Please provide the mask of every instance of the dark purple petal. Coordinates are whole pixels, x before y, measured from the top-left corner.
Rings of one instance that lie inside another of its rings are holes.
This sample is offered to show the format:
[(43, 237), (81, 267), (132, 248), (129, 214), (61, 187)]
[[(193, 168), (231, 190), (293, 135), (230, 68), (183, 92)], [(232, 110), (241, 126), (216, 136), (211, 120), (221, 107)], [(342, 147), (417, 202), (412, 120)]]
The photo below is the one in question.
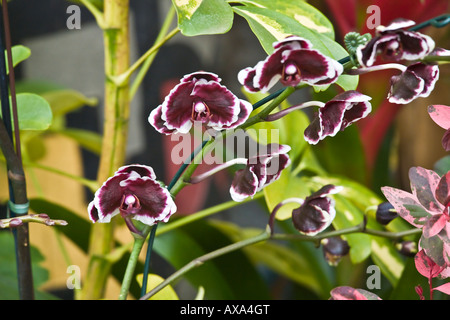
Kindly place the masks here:
[(437, 189), (440, 178), (438, 174), (433, 171), (425, 169), (421, 167), (412, 167), (409, 171), (409, 177), (411, 186), (411, 190), (421, 204), (427, 211), (437, 213), (442, 213), (443, 209), (443, 205), (439, 203), (435, 197), (435, 190)]
[(276, 50), (263, 61), (259, 62), (255, 67), (255, 73), (253, 86), (259, 88), (261, 92), (266, 92), (277, 83), (277, 82), (282, 76), (284, 66), (282, 57), (282, 53), (286, 50), (284, 48), (280, 48)]
[(379, 36), (372, 38), (366, 45), (358, 47), (356, 53), (357, 58), (360, 65), (364, 67), (368, 67), (372, 66), (375, 62), (378, 53), (382, 51), (386, 48), (397, 46), (398, 42), (398, 36), (395, 34), (386, 34), (381, 37)]
[(297, 36), (289, 36), (279, 41), (273, 43), (274, 50), (279, 48), (282, 47), (285, 49), (309, 49), (313, 48), (311, 42), (301, 37)]
[(245, 198), (253, 196), (257, 191), (259, 182), (257, 176), (253, 171), (253, 167), (246, 167), (246, 168), (238, 170), (235, 174), (230, 188), (230, 192), (231, 196), (234, 201), (239, 202), (243, 201)]
[(393, 20), (388, 24), (389, 25), (383, 26), (381, 25), (376, 28), (377, 33), (382, 33), (388, 31), (393, 31), (395, 30), (407, 28), (412, 26), (415, 25), (415, 22), (411, 20), (402, 18), (397, 18)]
[(139, 200), (141, 207), (135, 214), (133, 218), (140, 221), (145, 224), (152, 225), (159, 221), (167, 222), (170, 216), (176, 211), (176, 207), (172, 198), (167, 189), (162, 187), (158, 182), (148, 177), (138, 177), (134, 179), (130, 178), (121, 182), (121, 186), (124, 194), (131, 194)]
[(227, 129), (234, 128), (244, 123), (248, 118), (250, 114), (253, 110), (253, 106), (249, 102), (244, 100), (240, 100), (240, 111), (238, 115), (238, 118), (235, 122), (230, 125), (223, 125), (222, 128)]
[(407, 70), (400, 75), (391, 77), (391, 86), (390, 91), (388, 96), (389, 102), (397, 104), (406, 104), (412, 101), (418, 97), (424, 91), (425, 87), (425, 80), (421, 78), (413, 72), (409, 70)]
[(308, 235), (314, 235), (326, 229), (330, 225), (334, 218), (336, 213), (334, 206), (335, 204), (334, 200), (326, 196), (338, 192), (342, 188), (332, 185), (328, 185), (323, 187), (319, 190), (307, 197), (302, 205), (298, 208), (293, 210), (292, 215), (292, 220), (296, 229), (302, 233)]
[(238, 80), (240, 84), (244, 86), (245, 89), (250, 92), (256, 92), (260, 91), (260, 88), (255, 86), (254, 84), (254, 80), (256, 73), (256, 69), (251, 67), (247, 67), (239, 72), (238, 75)]
[(325, 106), (319, 109), (319, 122), (322, 129), (321, 132), (321, 140), (326, 136), (334, 136), (341, 128), (343, 121), (345, 111), (346, 107), (346, 102), (334, 101), (333, 100), (326, 103)]
[(180, 82), (195, 82), (201, 79), (208, 81), (222, 82), (218, 75), (210, 72), (199, 71), (184, 76), (181, 80)]
[(435, 192), (436, 199), (445, 207), (449, 206), (450, 204), (450, 171), (443, 175), (439, 182)]
[(159, 132), (167, 135), (173, 133), (177, 130), (173, 129), (169, 129), (165, 126), (165, 122), (162, 118), (162, 105), (160, 105), (151, 112), (148, 119), (149, 123)]
[(138, 164), (131, 164), (133, 165), (128, 165), (120, 167), (116, 172), (115, 175), (123, 173), (126, 173), (130, 174), (134, 172), (138, 173), (141, 177), (147, 176), (151, 178), (152, 179), (156, 179), (156, 176), (152, 167), (144, 165)]
[(321, 140), (323, 128), (320, 123), (320, 120), (318, 116), (317, 116), (312, 119), (312, 120), (304, 132), (304, 137), (307, 142), (314, 145), (318, 143)]
[(343, 71), (342, 65), (334, 60), (325, 56), (316, 50), (306, 49), (302, 49), (298, 50), (294, 50), (284, 51), (282, 55), (284, 66), (295, 65), (298, 70), (298, 80), (287, 73), (285, 68), (284, 73), (281, 79), (281, 82), (286, 85), (294, 86), (301, 82), (305, 82), (311, 85), (320, 84), (327, 84), (335, 82), (337, 78)]
[(123, 195), (123, 191), (120, 183), (130, 177), (130, 173), (121, 173), (113, 176), (106, 180), (100, 188), (96, 192), (94, 198), (94, 204), (98, 211), (97, 217), (100, 222), (108, 222), (114, 216), (119, 213), (119, 207), (120, 207)]
[(170, 92), (163, 103), (161, 112), (162, 112), (161, 118), (165, 121), (165, 126), (170, 130), (175, 129), (182, 133), (188, 133), (192, 125), (192, 109), (195, 101), (195, 97), (191, 95), (194, 86), (192, 82), (184, 82), (175, 86)]
[(417, 32), (405, 31), (399, 31), (398, 34), (399, 34), (402, 52), (401, 59), (411, 61), (420, 59), (424, 57), (429, 54), (433, 50), (435, 45), (433, 40), (428, 36)]
[(88, 206), (88, 211), (89, 217), (91, 221), (95, 222), (99, 221), (100, 217), (99, 219), (98, 211), (94, 204), (94, 201), (91, 201)]
[(264, 186), (266, 186), (279, 179), (283, 170), (290, 165), (291, 162), (289, 156), (286, 154), (281, 154), (281, 155), (274, 157), (267, 163), (266, 168), (266, 180), (264, 184)]
[(207, 106), (209, 114), (206, 123), (209, 126), (219, 130), (224, 126), (228, 126), (229, 127), (236, 122), (241, 111), (241, 101), (224, 86), (216, 82), (199, 81), (195, 85), (192, 95), (194, 96)]
[(419, 77), (424, 80), (424, 87), (422, 92), (420, 93), (420, 97), (427, 97), (432, 92), (439, 77), (439, 67), (436, 65), (429, 65), (422, 63), (417, 63), (410, 65), (407, 69), (415, 74)]

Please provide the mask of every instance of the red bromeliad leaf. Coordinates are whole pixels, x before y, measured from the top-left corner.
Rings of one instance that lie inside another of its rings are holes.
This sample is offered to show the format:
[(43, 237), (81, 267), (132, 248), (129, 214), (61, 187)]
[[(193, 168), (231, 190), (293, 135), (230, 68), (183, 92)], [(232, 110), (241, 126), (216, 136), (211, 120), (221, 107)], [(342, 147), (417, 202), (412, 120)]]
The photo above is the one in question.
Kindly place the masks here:
[(445, 284), (444, 284), (437, 287), (432, 290), (437, 290), (444, 293), (448, 295), (450, 295), (450, 282)]
[(444, 268), (436, 264), (431, 258), (427, 256), (424, 250), (421, 250), (416, 254), (415, 259), (415, 265), (418, 272), (425, 277), (429, 279), (436, 277), (442, 272)]
[(333, 289), (330, 293), (331, 293), (331, 300), (381, 300), (381, 298), (377, 296), (377, 295), (362, 289), (357, 289), (347, 286), (340, 286), (342, 287), (337, 287)]
[(438, 125), (446, 130), (450, 128), (450, 106), (442, 105), (430, 105), (428, 108), (428, 112), (433, 121)]

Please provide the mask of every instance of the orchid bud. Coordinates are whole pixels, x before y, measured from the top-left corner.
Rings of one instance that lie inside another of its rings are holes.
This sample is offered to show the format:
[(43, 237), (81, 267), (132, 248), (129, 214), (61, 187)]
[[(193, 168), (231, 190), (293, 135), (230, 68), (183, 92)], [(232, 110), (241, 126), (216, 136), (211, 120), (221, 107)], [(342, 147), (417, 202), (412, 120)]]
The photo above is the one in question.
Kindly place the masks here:
[(332, 237), (330, 238), (326, 238), (321, 241), (322, 246), (323, 250), (324, 256), (329, 265), (333, 266), (337, 266), (341, 259), (343, 257), (349, 253), (350, 248), (347, 242), (339, 237)]
[(398, 215), (393, 206), (389, 202), (385, 202), (378, 205), (376, 212), (376, 219), (380, 224), (385, 225), (386, 225), (398, 216)]

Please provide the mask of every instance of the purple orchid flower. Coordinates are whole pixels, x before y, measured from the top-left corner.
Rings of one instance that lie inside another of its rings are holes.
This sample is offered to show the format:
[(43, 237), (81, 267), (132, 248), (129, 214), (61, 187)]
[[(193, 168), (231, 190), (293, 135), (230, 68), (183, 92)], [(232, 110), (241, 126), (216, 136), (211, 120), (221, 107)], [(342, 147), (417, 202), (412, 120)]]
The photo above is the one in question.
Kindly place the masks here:
[(311, 144), (316, 144), (327, 136), (334, 136), (340, 131), (342, 131), (353, 123), (365, 117), (370, 113), (372, 108), (370, 103), (371, 97), (362, 94), (354, 90), (341, 93), (320, 107), (317, 116), (312, 120), (310, 124), (305, 130), (304, 134), (305, 140)]
[(432, 65), (418, 62), (408, 66), (400, 75), (391, 76), (391, 87), (388, 96), (389, 102), (399, 104), (406, 104), (419, 97), (428, 97), (433, 90), (439, 77), (439, 70), (438, 65)]
[(230, 189), (230, 193), (233, 200), (239, 202), (244, 200), (245, 198), (254, 196), (259, 191), (279, 178), (283, 169), (285, 169), (290, 163), (290, 157), (286, 154), (290, 151), (290, 147), (286, 145), (272, 144), (268, 144), (266, 152), (261, 153), (246, 160), (246, 167), (237, 171), (233, 179)]
[(88, 206), (89, 217), (94, 222), (98, 222), (105, 223), (110, 222), (111, 218), (119, 213), (125, 220), (131, 232), (140, 234), (130, 219), (137, 220), (147, 225), (152, 225), (160, 221), (167, 222), (170, 217), (177, 209), (169, 191), (157, 181), (153, 169), (148, 166), (135, 164), (121, 167), (117, 170), (114, 175), (107, 180), (103, 184), (96, 192), (93, 200)]
[(377, 55), (379, 55), (385, 60), (389, 61), (414, 60), (418, 60), (429, 54), (434, 48), (435, 44), (431, 37), (417, 32), (403, 30), (416, 24), (414, 21), (399, 18), (394, 20), (388, 26), (378, 26), (376, 30), (376, 34), (366, 45), (358, 47), (356, 54), (357, 59), (361, 66), (366, 67), (372, 66), (375, 62)]
[(446, 131), (442, 138), (442, 146), (446, 151), (450, 151), (450, 106), (442, 105), (432, 105), (428, 107), (428, 112), (433, 121)]
[(174, 87), (166, 97), (163, 103), (156, 108), (151, 112), (148, 120), (153, 127), (159, 132), (167, 135), (174, 133), (188, 133), (194, 123), (198, 122), (219, 131), (225, 129), (234, 128), (246, 121), (252, 110), (252, 105), (248, 102), (237, 97), (224, 86), (220, 84), (221, 80), (216, 74), (207, 72), (196, 72), (186, 75), (181, 79), (179, 84)]
[(381, 189), (387, 200), (393, 205), (399, 216), (414, 226), (423, 230), (423, 234), (420, 240), (420, 245), (424, 249), (426, 254), (436, 263), (441, 266), (450, 266), (450, 218), (449, 214), (450, 200), (450, 172), (441, 177), (433, 171), (418, 167), (414, 167), (409, 170), (409, 175), (412, 193), (390, 187), (383, 187)]
[(327, 196), (331, 194), (335, 194), (342, 190), (342, 187), (331, 185), (326, 185), (319, 190), (306, 197), (299, 208), (294, 209), (292, 213), (292, 220), (295, 228), (303, 234), (313, 236), (321, 232), (330, 226), (336, 215), (335, 204), (335, 200)]
[(258, 62), (254, 68), (249, 67), (244, 69), (239, 72), (238, 77), (239, 82), (250, 92), (266, 92), (271, 88), (279, 81), (285, 86), (296, 86), (302, 82), (312, 85), (321, 85), (330, 84), (336, 81), (339, 76), (343, 71), (343, 66), (338, 62), (320, 53), (319, 51), (312, 49), (312, 44), (307, 40), (297, 36), (290, 36), (273, 44), (275, 51), (263, 61)]

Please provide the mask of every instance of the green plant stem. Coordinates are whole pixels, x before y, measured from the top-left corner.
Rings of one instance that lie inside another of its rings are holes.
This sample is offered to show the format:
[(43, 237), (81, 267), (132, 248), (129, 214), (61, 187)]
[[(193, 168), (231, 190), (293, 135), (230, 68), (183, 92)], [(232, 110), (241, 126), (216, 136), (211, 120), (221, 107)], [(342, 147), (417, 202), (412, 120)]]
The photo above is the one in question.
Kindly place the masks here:
[[(135, 95), (147, 72), (156, 56), (157, 51), (155, 51), (145, 59), (145, 61), (137, 74), (130, 87), (130, 100), (132, 100)], [(162, 25), (158, 35), (155, 41), (155, 45), (159, 43), (164, 40), (168, 33), (169, 28), (172, 22), (175, 15), (175, 10), (174, 6), (171, 6)]]
[(259, 192), (252, 198), (248, 198), (241, 202), (232, 201), (228, 201), (197, 212), (194, 214), (189, 215), (170, 222), (170, 223), (160, 226), (156, 233), (156, 236), (163, 234), (180, 227), (207, 217), (219, 212), (250, 202), (258, 199), (264, 196), (263, 192)]
[[(105, 88), (104, 123), (102, 149), (97, 177), (97, 181), (101, 184), (113, 175), (114, 171), (124, 163), (128, 128), (129, 106), (129, 85), (127, 80), (119, 86), (109, 79), (110, 77), (121, 74), (127, 70), (129, 66), (129, 0), (105, 0), (103, 13), (104, 23), (103, 27), (105, 56), (105, 73), (106, 77)], [(91, 238), (88, 253), (89, 264), (83, 286), (78, 295), (78, 299), (99, 299), (103, 298), (107, 280), (110, 273), (112, 264), (108, 260), (100, 258), (108, 254), (113, 249), (114, 239), (113, 235), (114, 223), (100, 223), (92, 225)]]
[(283, 240), (300, 241), (319, 242), (323, 239), (337, 236), (355, 233), (361, 233), (394, 239), (399, 239), (405, 236), (421, 233), (422, 229), (413, 229), (396, 233), (365, 228), (365, 223), (360, 223), (362, 224), (344, 229), (326, 232), (313, 236), (285, 234), (272, 234), (271, 229), (268, 225), (264, 231), (264, 232), (254, 237), (243, 240), (216, 250), (197, 258), (187, 264), (174, 273), (145, 295), (141, 297), (142, 301), (148, 299), (165, 287), (181, 277), (189, 271), (199, 266), (208, 261), (231, 252), (241, 249), (245, 247), (269, 240)]
[(132, 280), (133, 280), (134, 273), (139, 257), (141, 251), (147, 237), (138, 237), (136, 236), (134, 240), (134, 244), (130, 255), (123, 279), (119, 296), (119, 300), (126, 300)]

